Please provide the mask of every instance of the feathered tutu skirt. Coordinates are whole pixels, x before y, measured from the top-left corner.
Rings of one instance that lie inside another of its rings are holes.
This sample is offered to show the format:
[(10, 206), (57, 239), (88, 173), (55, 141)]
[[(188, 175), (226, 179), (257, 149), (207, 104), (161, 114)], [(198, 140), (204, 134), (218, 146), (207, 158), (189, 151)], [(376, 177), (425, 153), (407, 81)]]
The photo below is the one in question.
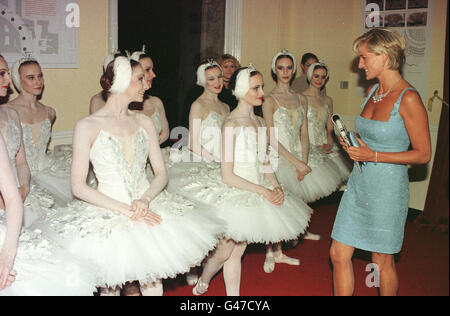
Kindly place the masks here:
[[(17, 271), (17, 277), (15, 282), (9, 287), (0, 292), (0, 296), (92, 296), (96, 290), (97, 276), (99, 272), (96, 266), (86, 261), (78, 259), (54, 243), (48, 240), (43, 238), (40, 230), (33, 230), (23, 229), (19, 240), (19, 244), (15, 260), (13, 269)], [(0, 246), (4, 243), (6, 228), (4, 217), (0, 216)]]
[[(305, 233), (313, 210), (301, 200), (285, 190), (285, 199), (283, 205), (276, 206), (267, 201), (265, 197), (254, 193), (229, 187), (222, 182), (220, 164), (216, 163), (190, 163), (182, 163), (169, 168), (169, 181), (168, 190), (184, 195), (208, 205), (212, 214), (215, 214), (226, 223), (225, 235), (226, 239), (232, 239), (237, 242), (258, 243), (267, 244), (296, 239), (300, 235)], [(267, 183), (263, 185), (270, 187)]]
[(35, 183), (34, 178), (30, 185), (30, 192), (27, 197), (24, 203), (24, 210), (23, 223), (24, 227), (29, 227), (37, 220), (43, 217), (45, 217), (51, 207), (55, 206), (55, 203), (53, 195), (43, 188)]
[(343, 182), (347, 182), (347, 180), (348, 180), (354, 164), (345, 152), (343, 152), (335, 143), (332, 148), (332, 153), (328, 154), (328, 156), (333, 162), (337, 167), (337, 170), (341, 177)]
[(71, 182), (70, 178), (71, 174), (72, 150), (72, 145), (58, 145), (53, 152), (47, 155), (48, 160), (45, 163), (46, 167), (32, 172), (32, 178), (37, 184), (51, 193), (57, 206), (61, 207), (66, 205), (74, 199), (71, 188)]
[(79, 201), (71, 203), (67, 207), (55, 210), (53, 216), (49, 216), (41, 226), (46, 233), (61, 241), (62, 245), (72, 253), (82, 258), (87, 259), (101, 268), (97, 285), (103, 287), (110, 287), (121, 286), (127, 282), (136, 280), (144, 284), (186, 273), (193, 267), (199, 265), (209, 252), (214, 249), (224, 230), (223, 223), (207, 209), (198, 204), (193, 203), (181, 196), (162, 191), (150, 204), (150, 209), (162, 217), (162, 223), (154, 226), (139, 222), (132, 221), (124, 215)]
[(344, 180), (337, 166), (326, 154), (315, 148), (311, 148), (308, 164), (312, 171), (304, 177), (302, 181), (298, 182), (296, 169), (293, 165), (282, 157), (278, 158), (275, 162), (271, 160), (273, 168), (276, 172), (276, 176), (279, 182), (296, 196), (305, 202), (310, 203), (325, 197), (337, 190)]

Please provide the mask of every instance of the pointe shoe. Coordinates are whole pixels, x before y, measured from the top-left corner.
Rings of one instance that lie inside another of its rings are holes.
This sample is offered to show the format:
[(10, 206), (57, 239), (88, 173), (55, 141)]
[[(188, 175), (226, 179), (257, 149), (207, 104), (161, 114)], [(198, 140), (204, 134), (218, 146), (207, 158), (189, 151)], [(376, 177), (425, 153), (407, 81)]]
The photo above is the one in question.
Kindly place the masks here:
[(192, 293), (197, 296), (205, 294), (208, 290), (208, 284), (202, 282), (201, 278), (199, 278), (197, 283), (194, 288), (193, 287)]
[(265, 273), (272, 273), (274, 271), (275, 265), (275, 260), (273, 256), (266, 256), (266, 258), (263, 267)]
[(303, 239), (308, 240), (312, 240), (317, 241), (321, 239), (321, 236), (319, 234), (315, 234), (308, 232), (307, 232)]
[(197, 284), (198, 280), (199, 279), (197, 274), (189, 272), (189, 273), (186, 274), (186, 281), (189, 286), (195, 286)]
[(284, 263), (289, 265), (293, 265), (297, 266), (300, 265), (300, 260), (298, 259), (289, 257), (284, 254), (279, 255), (281, 256), (275, 257), (274, 256), (275, 263)]

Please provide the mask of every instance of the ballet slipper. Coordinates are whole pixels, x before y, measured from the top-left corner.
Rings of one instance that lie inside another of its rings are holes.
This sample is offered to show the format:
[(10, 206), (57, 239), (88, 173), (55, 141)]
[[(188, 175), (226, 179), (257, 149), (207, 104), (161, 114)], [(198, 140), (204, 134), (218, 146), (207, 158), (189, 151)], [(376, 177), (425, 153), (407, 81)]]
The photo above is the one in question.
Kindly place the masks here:
[(317, 241), (321, 239), (321, 236), (319, 234), (315, 234), (308, 232), (307, 232), (303, 239), (308, 240), (312, 240)]
[(298, 259), (289, 257), (284, 254), (280, 254), (282, 255), (276, 256), (274, 258), (275, 263), (284, 263), (290, 265), (296, 265), (296, 266), (300, 265), (300, 260)]
[(197, 274), (195, 273), (190, 272), (186, 274), (186, 280), (187, 284), (191, 286), (195, 286), (197, 283), (199, 279)]
[(265, 273), (272, 273), (274, 271), (275, 265), (275, 260), (273, 256), (266, 256), (266, 258), (263, 267)]
[(209, 285), (205, 283), (199, 278), (197, 283), (194, 288), (193, 287), (192, 293), (197, 296), (205, 294), (208, 290), (208, 287)]

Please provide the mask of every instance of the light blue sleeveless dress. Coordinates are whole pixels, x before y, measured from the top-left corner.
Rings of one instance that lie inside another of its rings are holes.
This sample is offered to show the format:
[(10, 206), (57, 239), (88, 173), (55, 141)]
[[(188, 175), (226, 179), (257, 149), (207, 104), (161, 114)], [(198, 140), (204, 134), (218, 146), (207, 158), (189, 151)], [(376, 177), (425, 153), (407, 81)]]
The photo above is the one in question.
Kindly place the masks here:
[[(401, 251), (404, 234), (404, 229), (408, 211), (409, 199), (409, 190), (408, 167), (404, 164), (396, 164), (367, 162), (361, 166), (362, 174), (357, 167), (353, 169), (347, 184), (347, 188), (342, 198), (335, 221), (331, 238), (339, 242), (363, 250), (386, 254), (395, 254)], [(402, 118), (399, 112), (400, 103), (405, 92), (414, 88), (407, 88), (402, 91), (395, 105), (387, 122), (366, 119), (360, 116), (356, 119), (355, 126), (361, 138), (372, 150), (380, 152), (404, 152), (408, 150), (410, 144), (410, 140)], [(379, 84), (377, 84), (371, 90), (362, 107), (363, 109)]]

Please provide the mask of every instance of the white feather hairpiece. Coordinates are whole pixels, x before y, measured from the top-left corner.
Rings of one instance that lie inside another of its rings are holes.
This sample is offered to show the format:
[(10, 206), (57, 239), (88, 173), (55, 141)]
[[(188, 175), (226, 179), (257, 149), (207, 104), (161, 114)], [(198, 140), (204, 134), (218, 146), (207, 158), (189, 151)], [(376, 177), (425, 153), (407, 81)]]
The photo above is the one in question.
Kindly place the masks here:
[(233, 94), (238, 100), (244, 98), (250, 88), (250, 76), (252, 72), (256, 71), (256, 70), (252, 64), (248, 64), (250, 65), (245, 69), (240, 71), (236, 79), (236, 85), (234, 91), (233, 89)]
[(292, 58), (294, 65), (294, 74), (297, 70), (297, 61), (294, 55), (291, 53), (286, 49), (283, 49), (275, 55), (272, 62), (272, 69), (273, 73), (276, 73), (276, 63), (277, 59), (281, 56), (288, 56)]
[(130, 59), (135, 61), (138, 62), (140, 61), (140, 57), (141, 55), (145, 55), (146, 53), (146, 47), (144, 44), (141, 51), (137, 51), (132, 54), (131, 55)]
[(307, 78), (310, 83), (312, 76), (315, 69), (315, 67), (320, 66), (324, 67), (326, 69), (327, 75), (326, 79), (330, 78), (329, 77), (329, 69), (327, 65), (321, 62), (316, 62), (318, 63), (314, 63), (309, 66), (307, 74)]
[(103, 67), (103, 71), (105, 72), (107, 67), (111, 61), (113, 61), (116, 55), (121, 54), (121, 53), (118, 49), (111, 51), (111, 53), (107, 56), (106, 57), (104, 61)]
[(26, 62), (31, 62), (29, 61), (35, 62), (39, 64), (37, 60), (31, 57), (31, 52), (26, 52), (25, 57), (20, 59), (13, 64), (11, 71), (11, 78), (16, 89), (18, 93), (20, 93), (22, 89), (21, 88), (21, 82), (20, 78), (19, 69), (22, 64)]
[(122, 56), (120, 56), (114, 59), (114, 76), (113, 83), (109, 91), (110, 93), (115, 94), (122, 94), (127, 90), (130, 85), (132, 76), (132, 69), (131, 64), (129, 58)]
[(222, 69), (218, 63), (213, 59), (209, 59), (208, 61), (200, 65), (197, 70), (197, 83), (196, 83), (198, 86), (205, 87), (206, 79), (206, 77), (205, 72), (207, 68), (214, 67), (218, 67), (223, 73)]

